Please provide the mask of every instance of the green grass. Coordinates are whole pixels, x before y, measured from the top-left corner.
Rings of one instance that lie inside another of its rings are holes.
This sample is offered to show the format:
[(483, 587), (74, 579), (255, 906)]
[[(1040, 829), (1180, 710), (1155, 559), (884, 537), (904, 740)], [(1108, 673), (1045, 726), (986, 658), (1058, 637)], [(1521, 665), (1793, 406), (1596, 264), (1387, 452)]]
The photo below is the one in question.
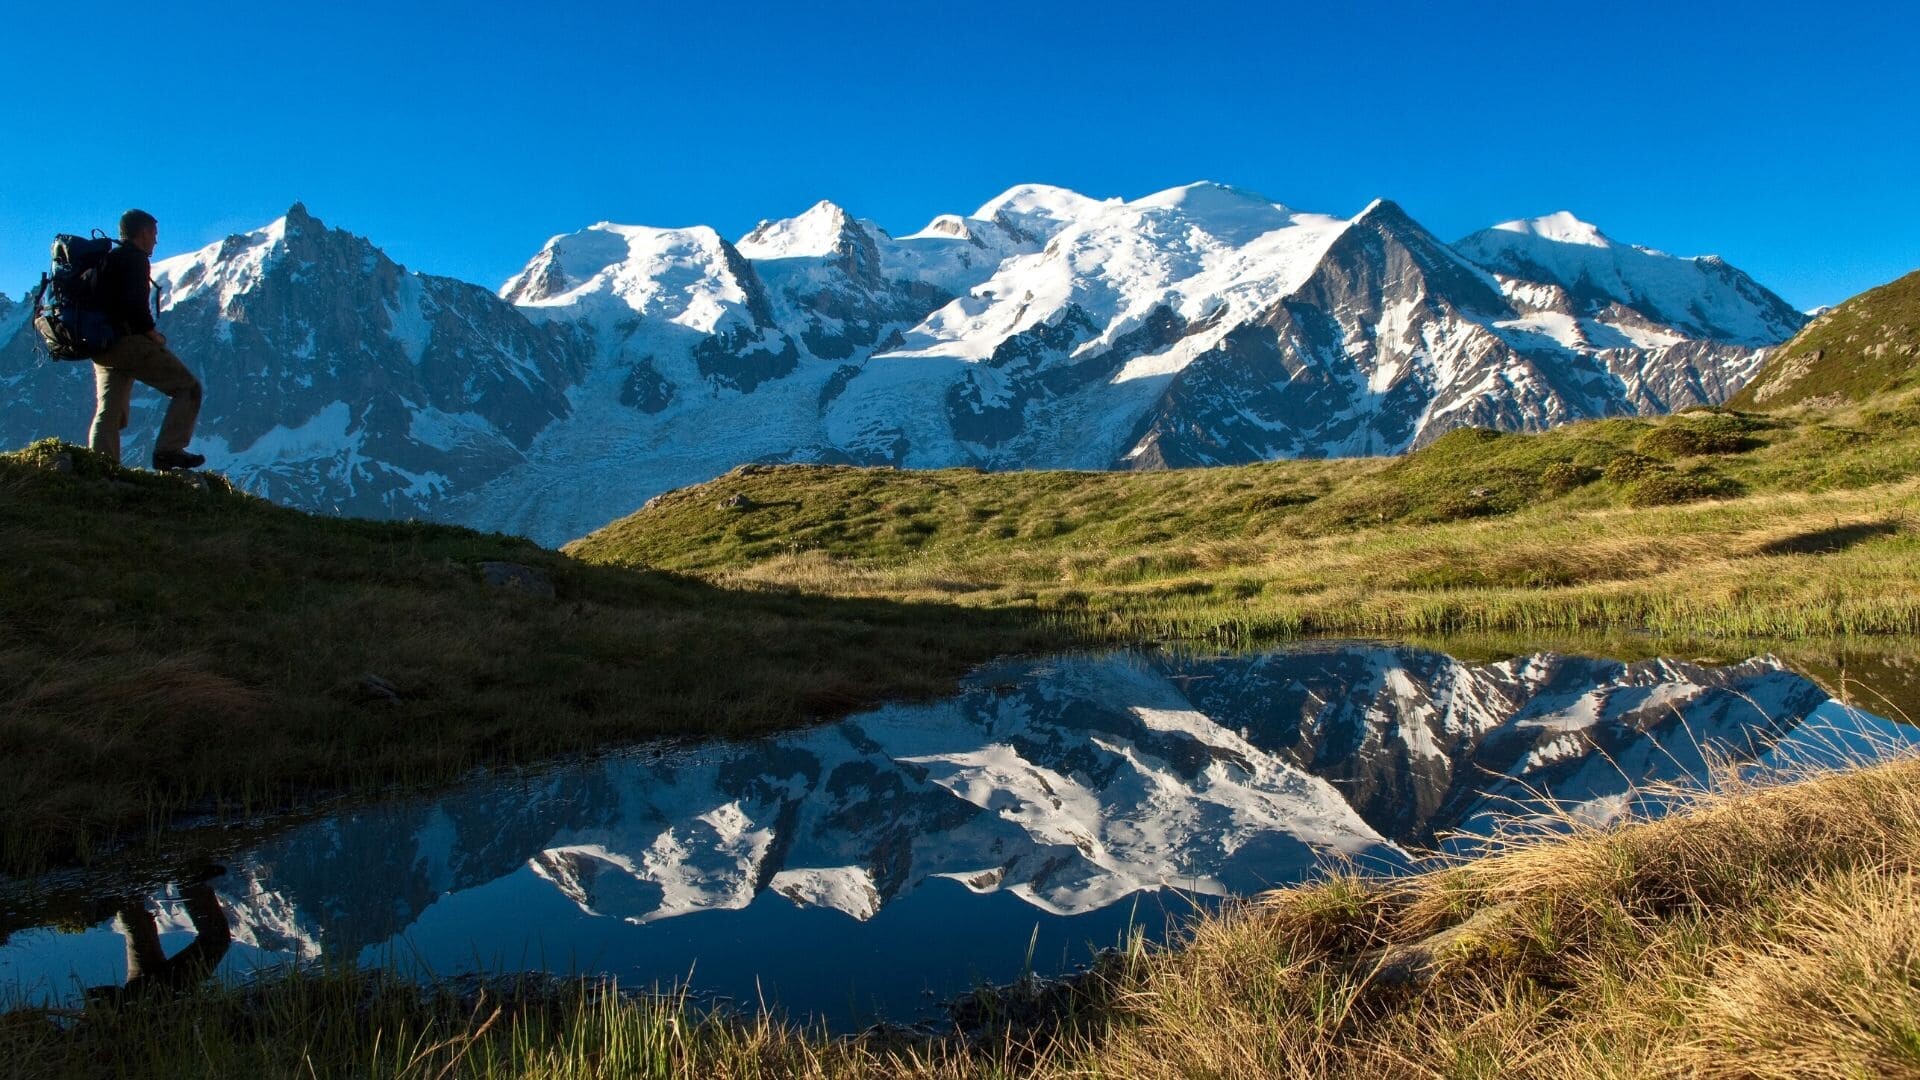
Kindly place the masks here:
[(671, 495), (565, 549), (586, 562), (692, 572), (721, 585), (809, 594), (947, 602), (959, 607), (1025, 611), (1112, 640), (1182, 637), (1236, 645), (1289, 634), (1636, 629), (1673, 637), (1920, 633), (1920, 535), (1913, 527), (1920, 504), (1920, 401), (1910, 394), (1847, 410), (1765, 415), (1701, 409), (1659, 420), (1618, 419), (1572, 424), (1533, 436), (1459, 430), (1404, 458), (1290, 462), (1148, 474), (923, 472), (804, 466), (755, 466)]
[(1779, 409), (1816, 400), (1857, 401), (1920, 385), (1920, 270), (1852, 298), (1817, 319), (1775, 352), (1763, 370), (1728, 403), (1735, 408)]
[[(203, 492), (174, 477), (118, 469), (83, 450), (47, 442), (0, 458), (0, 748), (9, 780), (0, 786), (0, 868), (17, 870), (92, 857), (114, 837), (158, 838), (182, 811), (245, 815), (297, 806), (321, 795), (452, 778), (477, 765), (502, 765), (652, 738), (738, 735), (834, 716), (888, 697), (942, 694), (967, 667), (1000, 653), (1053, 645), (1072, 636), (1005, 613), (724, 590), (684, 576), (586, 564), (515, 538), (427, 524), (322, 518), (287, 510), (217, 485)], [(543, 598), (484, 585), (479, 563), (510, 560), (550, 574), (558, 597)]]

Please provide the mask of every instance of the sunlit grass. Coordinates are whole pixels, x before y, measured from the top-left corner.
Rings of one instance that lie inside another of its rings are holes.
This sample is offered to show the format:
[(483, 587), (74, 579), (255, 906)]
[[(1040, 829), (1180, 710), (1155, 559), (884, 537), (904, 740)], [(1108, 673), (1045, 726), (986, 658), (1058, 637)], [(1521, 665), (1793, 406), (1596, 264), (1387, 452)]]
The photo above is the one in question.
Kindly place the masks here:
[(1105, 640), (1188, 638), (1232, 645), (1297, 634), (1621, 630), (1667, 635), (1772, 637), (1920, 633), (1920, 483), (1920, 432), (1911, 398), (1841, 412), (1769, 416), (1697, 412), (1655, 421), (1613, 420), (1576, 424), (1534, 436), (1459, 431), (1404, 459), (1295, 462), (1153, 474), (920, 472), (814, 467), (753, 467), (672, 495), (566, 549), (586, 561), (689, 571), (720, 585), (843, 597), (885, 598), (1029, 613)]

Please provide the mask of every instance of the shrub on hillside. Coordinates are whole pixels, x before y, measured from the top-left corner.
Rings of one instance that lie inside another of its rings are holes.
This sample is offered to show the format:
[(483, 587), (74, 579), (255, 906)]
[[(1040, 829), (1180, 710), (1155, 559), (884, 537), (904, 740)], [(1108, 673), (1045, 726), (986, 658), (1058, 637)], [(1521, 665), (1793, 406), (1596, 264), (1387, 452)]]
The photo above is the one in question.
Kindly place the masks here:
[(1739, 482), (1706, 468), (1684, 471), (1664, 470), (1645, 475), (1632, 483), (1626, 492), (1630, 506), (1643, 507), (1679, 504), (1713, 498), (1725, 498), (1742, 494), (1743, 488)]
[(1622, 452), (1606, 462), (1603, 472), (1605, 479), (1614, 483), (1629, 484), (1641, 479), (1668, 470), (1668, 465), (1656, 458), (1633, 452)]
[(1736, 414), (1695, 413), (1674, 420), (1645, 434), (1638, 440), (1637, 447), (1642, 453), (1672, 457), (1708, 454), (1728, 454), (1745, 452), (1761, 445), (1751, 434), (1755, 425)]
[(1540, 486), (1549, 493), (1562, 494), (1590, 483), (1599, 478), (1601, 470), (1570, 461), (1557, 461), (1545, 466), (1540, 475)]
[(1493, 489), (1481, 487), (1462, 492), (1454, 492), (1443, 496), (1431, 507), (1431, 517), (1440, 520), (1456, 520), (1490, 515), (1502, 512), (1504, 508), (1496, 501), (1496, 493)]

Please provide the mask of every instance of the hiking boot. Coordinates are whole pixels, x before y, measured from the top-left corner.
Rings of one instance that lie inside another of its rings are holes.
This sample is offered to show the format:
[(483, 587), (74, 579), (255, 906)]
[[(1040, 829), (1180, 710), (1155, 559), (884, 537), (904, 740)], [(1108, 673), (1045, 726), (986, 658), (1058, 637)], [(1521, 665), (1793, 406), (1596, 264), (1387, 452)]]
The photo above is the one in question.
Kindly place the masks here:
[(152, 459), (154, 469), (161, 471), (198, 469), (206, 463), (206, 456), (181, 450), (173, 451), (155, 452)]

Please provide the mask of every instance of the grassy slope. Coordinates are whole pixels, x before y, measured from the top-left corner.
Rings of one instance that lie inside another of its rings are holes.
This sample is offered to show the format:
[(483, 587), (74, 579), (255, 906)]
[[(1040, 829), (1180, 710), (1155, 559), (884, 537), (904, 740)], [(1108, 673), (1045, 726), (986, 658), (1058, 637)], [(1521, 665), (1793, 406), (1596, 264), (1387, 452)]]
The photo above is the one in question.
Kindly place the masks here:
[(1291, 462), (1153, 474), (921, 472), (801, 466), (745, 467), (709, 484), (676, 492), (566, 549), (586, 562), (690, 571), (722, 585), (770, 586), (813, 594), (923, 600), (1052, 615), (1092, 636), (1126, 638), (1177, 635), (1233, 642), (1292, 632), (1396, 633), (1455, 630), (1644, 629), (1673, 635), (1796, 635), (1920, 632), (1920, 538), (1913, 526), (1920, 499), (1920, 395), (1907, 393), (1849, 409), (1768, 415), (1699, 411), (1653, 421), (1621, 419), (1573, 424), (1532, 436), (1461, 430), (1406, 458)]
[(1778, 409), (1819, 399), (1862, 401), (1877, 394), (1920, 386), (1920, 270), (1854, 297), (1817, 319), (1779, 349), (1758, 376), (1728, 403), (1734, 408)]
[(676, 1004), (621, 1001), (578, 988), (552, 997), (461, 1002), (347, 973), (297, 979), (254, 994), (212, 990), (123, 1012), (95, 1010), (67, 1026), (31, 1010), (0, 1017), (0, 1061), (21, 1076), (710, 1077), (1430, 1077), (1834, 1077), (1920, 1075), (1920, 763), (1911, 760), (1728, 797), (1660, 822), (1517, 845), (1500, 854), (1389, 883), (1340, 879), (1282, 891), (1205, 923), (1177, 949), (1133, 948), (1071, 994), (1050, 996), (1014, 1030), (989, 1023), (972, 1043), (870, 1034), (836, 1043), (770, 1026), (690, 1015)]
[[(722, 591), (689, 578), (588, 565), (509, 537), (413, 523), (380, 523), (309, 516), (224, 490), (201, 492), (172, 477), (117, 470), (84, 451), (44, 444), (0, 457), (0, 750), (9, 780), (0, 786), (0, 868), (27, 868), (50, 859), (82, 858), (107, 834), (161, 824), (182, 809), (262, 810), (284, 807), (316, 792), (449, 778), (477, 764), (503, 763), (664, 735), (739, 734), (834, 714), (889, 696), (940, 693), (968, 666), (997, 653), (1060, 641), (993, 612), (920, 611), (909, 605)], [(550, 573), (559, 598), (543, 599), (483, 585), (478, 562), (512, 560)], [(393, 685), (400, 701), (363, 689), (369, 673)], [(70, 474), (49, 467), (63, 455), (78, 465)]]
[[(0, 866), (82, 857), (108, 833), (161, 825), (183, 809), (271, 810), (320, 792), (447, 778), (466, 769), (656, 736), (754, 731), (945, 688), (967, 665), (1002, 651), (1179, 636), (1249, 644), (1296, 632), (1651, 630), (1672, 635), (1793, 635), (1920, 630), (1912, 477), (1920, 466), (1920, 399), (1898, 398), (1842, 413), (1716, 414), (1579, 424), (1532, 437), (1461, 431), (1410, 457), (1144, 474), (905, 472), (795, 467), (749, 469), (677, 494), (557, 555), (516, 539), (436, 526), (322, 519), (150, 474), (111, 471), (84, 452), (44, 445), (0, 460), (0, 753), (21, 764), (22, 784), (0, 787)], [(546, 601), (483, 586), (474, 567), (493, 558), (529, 564), (553, 575), (560, 598)], [(367, 674), (394, 685), (397, 703), (362, 689)], [(80, 463), (73, 475), (46, 467), (61, 453)]]

